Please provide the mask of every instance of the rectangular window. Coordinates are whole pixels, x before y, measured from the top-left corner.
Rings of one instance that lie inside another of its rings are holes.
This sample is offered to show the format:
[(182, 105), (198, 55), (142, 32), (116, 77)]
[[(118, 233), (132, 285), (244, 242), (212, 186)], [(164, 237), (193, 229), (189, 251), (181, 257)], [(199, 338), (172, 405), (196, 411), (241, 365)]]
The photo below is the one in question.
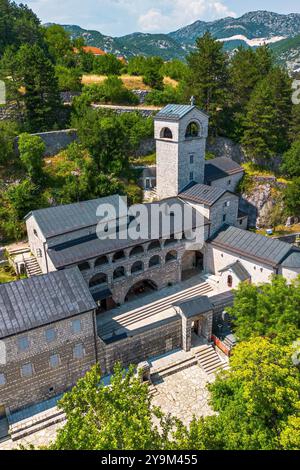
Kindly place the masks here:
[(23, 378), (27, 378), (32, 377), (33, 373), (33, 368), (31, 363), (26, 363), (28, 364), (24, 364), (21, 368), (21, 375)]
[(73, 349), (73, 359), (82, 359), (84, 355), (84, 349), (83, 344), (79, 343), (81, 344), (76, 344)]
[(230, 206), (230, 201), (226, 201), (224, 204), (224, 206), (225, 208)]
[(81, 332), (81, 320), (77, 319), (72, 321), (72, 329), (74, 334), (77, 334)]
[(59, 366), (60, 362), (60, 358), (58, 354), (55, 354), (51, 355), (49, 360), (50, 366), (50, 367), (55, 368)]
[(190, 164), (194, 164), (194, 155), (190, 155)]
[(190, 181), (193, 181), (194, 177), (194, 173), (192, 172), (190, 172)]
[(54, 328), (50, 328), (45, 331), (45, 337), (47, 342), (53, 342), (56, 338), (56, 333)]
[(19, 352), (23, 352), (28, 350), (29, 348), (29, 341), (27, 336), (23, 336), (25, 337), (18, 338), (18, 348)]
[(223, 217), (223, 222), (227, 221), (226, 220), (226, 214), (224, 214)]
[(4, 374), (5, 373), (0, 373), (0, 386), (2, 386), (6, 384), (6, 378)]
[(231, 180), (228, 180), (228, 183), (227, 183), (229, 187), (231, 184)]

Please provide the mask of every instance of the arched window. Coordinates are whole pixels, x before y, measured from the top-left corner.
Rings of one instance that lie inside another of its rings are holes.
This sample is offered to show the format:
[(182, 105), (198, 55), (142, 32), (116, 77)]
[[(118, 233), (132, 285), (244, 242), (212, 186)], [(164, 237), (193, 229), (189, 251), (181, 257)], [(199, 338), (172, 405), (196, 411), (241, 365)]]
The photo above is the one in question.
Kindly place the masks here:
[(168, 252), (165, 258), (166, 263), (171, 262), (177, 260), (177, 252), (173, 250), (169, 252)]
[(155, 240), (157, 241), (153, 241), (149, 244), (148, 249), (148, 251), (160, 249), (161, 248), (161, 244), (160, 244), (159, 240)]
[(139, 261), (138, 261), (134, 263), (131, 268), (131, 272), (132, 274), (143, 271), (144, 267), (143, 262)]
[(152, 257), (151, 258), (149, 261), (149, 268), (156, 266), (159, 266), (160, 264), (160, 257), (157, 255), (156, 255)]
[(80, 271), (82, 271), (90, 269), (90, 266), (88, 262), (85, 262), (78, 264), (78, 267)]
[(232, 288), (233, 284), (233, 279), (231, 275), (228, 275), (227, 282), (228, 287), (231, 288)]
[(123, 250), (119, 250), (121, 251), (117, 251), (114, 255), (113, 258), (113, 262), (115, 262), (121, 259), (125, 258), (125, 254)]
[(108, 259), (107, 256), (102, 256), (98, 258), (97, 259), (95, 262), (95, 267), (107, 264), (108, 263)]
[(135, 247), (130, 251), (129, 257), (137, 256), (137, 255), (145, 253), (144, 252), (144, 250), (142, 246), (140, 245)]
[(107, 283), (107, 275), (103, 273), (99, 273), (93, 277), (92, 278), (89, 283), (89, 287), (93, 287), (101, 285)]
[(161, 138), (172, 139), (173, 137), (172, 131), (168, 128), (166, 127), (162, 129), (160, 135)]
[(123, 266), (116, 268), (113, 274), (113, 279), (117, 279), (125, 276), (125, 269)]
[(191, 122), (187, 127), (185, 135), (186, 138), (191, 138), (199, 136), (200, 130), (198, 123), (194, 122)]

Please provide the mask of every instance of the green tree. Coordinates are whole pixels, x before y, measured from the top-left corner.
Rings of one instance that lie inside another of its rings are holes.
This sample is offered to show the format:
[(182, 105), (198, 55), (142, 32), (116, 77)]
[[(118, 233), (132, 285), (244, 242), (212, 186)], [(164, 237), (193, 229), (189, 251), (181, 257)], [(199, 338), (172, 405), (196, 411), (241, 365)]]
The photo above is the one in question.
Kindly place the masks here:
[(174, 59), (172, 60), (164, 63), (161, 70), (162, 74), (171, 78), (178, 81), (183, 80), (188, 72), (188, 69), (187, 64), (182, 61), (178, 59)]
[(15, 55), (11, 49), (6, 53), (3, 59), (2, 66), (2, 75), (5, 71), (5, 80), (9, 89), (12, 88), (13, 94), (12, 98), (16, 98), (20, 101), (24, 103), (24, 114), (26, 130), (30, 132), (47, 131), (52, 129), (58, 120), (58, 115), (61, 103), (59, 97), (57, 80), (55, 76), (55, 71), (53, 66), (49, 59), (45, 56), (45, 51), (37, 45), (22, 45)]
[(68, 34), (62, 26), (55, 24), (45, 27), (44, 34), (45, 38), (48, 49), (53, 62), (62, 66), (66, 66), (68, 62), (72, 63), (72, 60), (74, 55), (72, 47), (72, 44), (69, 33)]
[(142, 382), (135, 374), (134, 368), (130, 367), (128, 371), (122, 370), (121, 366), (116, 364), (109, 388), (103, 385), (98, 368), (94, 367), (84, 378), (79, 380), (76, 386), (62, 398), (59, 405), (66, 413), (67, 421), (63, 428), (58, 431), (57, 438), (51, 448), (57, 450), (135, 450), (167, 448), (168, 444), (167, 436), (169, 423), (160, 418), (159, 421), (163, 431), (161, 435), (157, 425), (153, 425), (153, 415), (154, 411), (151, 406), (151, 400), (148, 393), (148, 385)]
[(167, 86), (164, 86), (163, 90), (152, 90), (146, 97), (146, 103), (151, 104), (156, 106), (165, 105), (171, 103), (179, 103), (183, 101), (183, 98), (180, 87), (174, 87), (170, 85), (165, 85)]
[(110, 76), (100, 84), (95, 84), (84, 87), (83, 94), (87, 96), (90, 102), (99, 102), (130, 105), (128, 104), (138, 104), (139, 101), (137, 96), (125, 87), (122, 81), (119, 77), (115, 76)]
[(246, 48), (240, 47), (231, 59), (229, 66), (229, 77), (230, 91), (229, 95), (230, 105), (231, 122), (227, 122), (227, 129), (231, 124), (232, 128), (231, 133), (233, 138), (240, 140), (242, 134), (243, 128), (242, 124), (247, 105), (251, 95), (256, 86), (270, 71), (272, 67), (272, 59), (271, 54), (267, 46), (263, 46), (256, 49)]
[(147, 58), (143, 56), (133, 56), (135, 57), (130, 58), (128, 62), (127, 71), (129, 75), (138, 76), (143, 76), (146, 68)]
[(288, 434), (290, 431), (299, 432), (299, 421), (297, 417), (299, 410), (299, 392), (300, 380), (299, 371), (291, 360), (292, 348), (288, 346), (281, 346), (274, 344), (267, 338), (256, 337), (246, 342), (241, 343), (236, 346), (230, 360), (230, 369), (218, 375), (214, 383), (208, 386), (211, 393), (211, 405), (217, 414), (206, 418), (194, 419), (188, 429), (183, 426), (178, 426), (175, 436), (175, 443), (172, 447), (178, 449), (223, 450), (276, 450), (299, 449), (299, 435)]
[(24, 133), (19, 136), (18, 142), (18, 146), (20, 155), (20, 159), (26, 169), (28, 176), (35, 182), (40, 182), (43, 174), (43, 158), (45, 150), (45, 144), (42, 139), (38, 136), (37, 136)]
[(286, 278), (279, 276), (274, 276), (269, 282), (258, 286), (251, 284), (241, 283), (235, 293), (234, 302), (233, 307), (228, 310), (234, 321), (234, 330), (239, 340), (244, 341), (254, 336), (266, 336), (271, 338), (275, 338), (277, 342), (284, 343), (288, 343), (300, 335), (300, 277), (288, 285)]
[(292, 110), (292, 116), (290, 124), (289, 133), (289, 138), (291, 142), (298, 141), (300, 140), (300, 104), (296, 104), (298, 105), (293, 105)]
[(100, 56), (96, 56), (94, 57), (93, 68), (93, 72), (97, 74), (104, 75), (119, 75), (121, 74), (121, 70), (123, 66), (122, 63), (115, 55), (111, 54), (107, 54)]
[(298, 140), (293, 143), (291, 147), (288, 151), (284, 153), (283, 157), (283, 161), (281, 167), (281, 172), (285, 175), (289, 176), (290, 177), (300, 177), (300, 140)]
[(37, 187), (28, 179), (24, 179), (24, 180), (17, 184), (9, 187), (6, 194), (7, 198), (16, 214), (17, 218), (21, 221), (27, 213), (28, 214), (31, 210), (42, 207), (41, 200), (39, 197), (39, 192)]
[(55, 68), (55, 75), (58, 81), (58, 87), (60, 91), (71, 91), (76, 92), (81, 91), (82, 86), (81, 81), (82, 75), (80, 70), (76, 68), (65, 67), (61, 65), (57, 65)]
[(196, 44), (196, 50), (187, 56), (188, 69), (188, 73), (186, 77), (186, 100), (193, 94), (196, 99), (196, 104), (210, 114), (210, 128), (212, 133), (216, 133), (219, 128), (220, 112), (225, 106), (227, 102), (228, 88), (228, 70), (227, 57), (223, 50), (223, 44), (213, 38), (211, 34), (207, 32), (202, 37), (197, 39)]
[(6, 164), (12, 162), (15, 158), (15, 152), (14, 145), (15, 139), (18, 133), (18, 126), (15, 122), (11, 121), (4, 121), (0, 123), (0, 165)]
[(104, 116), (99, 112), (92, 110), (88, 110), (88, 112), (77, 121), (78, 134), (80, 141), (84, 148), (88, 149), (97, 166), (98, 170), (105, 173), (112, 173), (116, 175), (126, 174), (129, 167), (129, 152), (131, 147), (128, 138), (128, 134), (125, 127), (116, 115)]
[(44, 51), (37, 46), (25, 46), (20, 48), (17, 54), (17, 62), (22, 80), (21, 86), (23, 86), (25, 92), (23, 98), (25, 106), (25, 117), (27, 129), (32, 132), (51, 130), (58, 121), (57, 116), (60, 106), (60, 102), (58, 90), (58, 85), (54, 68), (50, 61), (46, 57)]
[(285, 151), (288, 147), (288, 132), (291, 109), (292, 104), (291, 99), (291, 82), (286, 72), (279, 68), (275, 68), (261, 81), (257, 85), (252, 94), (247, 107), (247, 112), (244, 123), (245, 130), (241, 141), (246, 150), (248, 157), (261, 164), (267, 163), (268, 159)]
[(163, 75), (161, 69), (162, 69), (163, 61), (161, 58), (157, 57), (151, 57), (146, 59), (144, 72), (143, 73), (143, 82), (147, 85), (154, 89), (158, 90), (162, 90), (163, 88)]
[(7, 47), (10, 46), (17, 48), (24, 44), (42, 43), (42, 36), (40, 28), (40, 23), (36, 15), (25, 5), (17, 5), (16, 3), (9, 0), (0, 0), (0, 58)]
[(300, 214), (300, 177), (296, 177), (288, 184), (284, 192), (284, 201), (286, 209), (287, 214), (290, 216), (299, 216)]

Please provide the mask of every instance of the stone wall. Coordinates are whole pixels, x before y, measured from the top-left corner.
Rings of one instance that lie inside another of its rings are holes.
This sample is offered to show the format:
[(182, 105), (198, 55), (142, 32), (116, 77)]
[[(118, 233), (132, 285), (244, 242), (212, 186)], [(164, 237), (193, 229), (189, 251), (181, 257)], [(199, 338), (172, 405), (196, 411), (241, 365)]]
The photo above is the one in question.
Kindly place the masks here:
[[(6, 384), (0, 386), (0, 404), (5, 406), (7, 414), (13, 411), (49, 398), (65, 391), (75, 384), (79, 378), (85, 374), (96, 361), (96, 346), (94, 316), (93, 311), (84, 314), (37, 328), (23, 334), (17, 335), (4, 339), (7, 353), (7, 361), (5, 365), (0, 365), (0, 373), (4, 373)], [(17, 340), (23, 336), (27, 336), (29, 341), (29, 350), (19, 353)], [(82, 359), (73, 359), (73, 347), (77, 344), (83, 344), (85, 353)], [(33, 375), (27, 378), (22, 377), (20, 369), (23, 365), (32, 363)], [(45, 331), (50, 327), (55, 329), (56, 337), (52, 342), (46, 342)], [(76, 318), (81, 320), (81, 331), (75, 334), (72, 329), (72, 320)], [(59, 365), (54, 368), (49, 364), (51, 354), (59, 354)]]
[[(77, 138), (77, 134), (76, 129), (67, 129), (63, 130), (32, 134), (39, 137), (44, 141), (46, 148), (44, 156), (47, 157), (55, 155), (66, 148), (70, 143), (74, 142)], [(16, 151), (18, 154), (18, 138), (16, 138)]]
[(170, 321), (166, 322), (156, 327), (152, 325), (148, 330), (111, 344), (106, 344), (98, 337), (98, 360), (103, 373), (108, 373), (112, 371), (115, 363), (119, 360), (125, 367), (131, 364), (136, 364), (150, 357), (164, 354), (181, 346), (182, 338), (182, 322), (180, 317), (175, 317)]

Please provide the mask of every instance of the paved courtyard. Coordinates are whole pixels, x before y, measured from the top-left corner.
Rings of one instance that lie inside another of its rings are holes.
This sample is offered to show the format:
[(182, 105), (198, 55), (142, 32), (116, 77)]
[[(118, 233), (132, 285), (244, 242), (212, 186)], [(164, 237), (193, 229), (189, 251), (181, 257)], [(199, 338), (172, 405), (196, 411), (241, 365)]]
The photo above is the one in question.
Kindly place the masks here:
[(153, 395), (153, 405), (160, 406), (163, 412), (168, 413), (179, 418), (187, 426), (194, 416), (198, 417), (211, 415), (214, 413), (208, 404), (209, 393), (206, 388), (207, 382), (207, 375), (202, 371), (198, 365), (194, 365), (184, 370), (163, 378), (163, 382), (155, 384), (158, 393)]

